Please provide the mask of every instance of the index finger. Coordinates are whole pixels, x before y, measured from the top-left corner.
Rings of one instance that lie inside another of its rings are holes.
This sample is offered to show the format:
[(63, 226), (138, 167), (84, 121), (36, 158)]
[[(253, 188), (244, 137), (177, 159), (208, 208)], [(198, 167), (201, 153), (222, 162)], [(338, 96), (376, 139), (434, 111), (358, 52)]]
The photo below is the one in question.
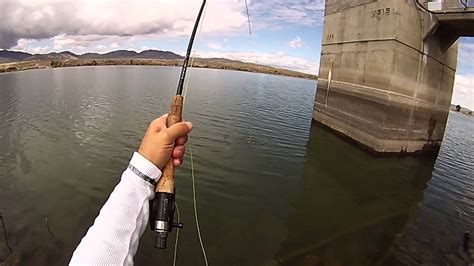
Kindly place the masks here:
[(156, 132), (161, 130), (162, 128), (166, 128), (166, 122), (168, 115), (169, 114), (165, 114), (161, 116), (152, 121), (149, 127), (151, 130), (156, 131)]

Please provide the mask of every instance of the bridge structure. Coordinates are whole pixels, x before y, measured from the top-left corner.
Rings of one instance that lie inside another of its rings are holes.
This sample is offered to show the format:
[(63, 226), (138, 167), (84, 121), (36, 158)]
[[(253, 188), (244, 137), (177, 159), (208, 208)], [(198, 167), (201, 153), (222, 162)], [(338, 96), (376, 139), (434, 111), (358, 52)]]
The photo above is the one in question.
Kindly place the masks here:
[(443, 138), (450, 107), (457, 64), (458, 46), (458, 38), (462, 36), (474, 36), (474, 9), (468, 0), (326, 0), (319, 75), (313, 115), (313, 119), (378, 153), (388, 153), (430, 151), (438, 151)]

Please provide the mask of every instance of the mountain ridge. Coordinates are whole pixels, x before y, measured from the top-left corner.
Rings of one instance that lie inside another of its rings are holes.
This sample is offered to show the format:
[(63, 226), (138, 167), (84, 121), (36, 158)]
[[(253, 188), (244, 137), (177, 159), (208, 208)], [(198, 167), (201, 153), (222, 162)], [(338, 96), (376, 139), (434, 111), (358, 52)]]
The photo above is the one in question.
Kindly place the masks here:
[(183, 56), (167, 51), (149, 49), (139, 52), (128, 50), (117, 50), (105, 53), (90, 53), (78, 54), (68, 51), (54, 52), (43, 54), (40, 53), (34, 54), (24, 52), (5, 50), (0, 50), (0, 63), (4, 63), (22, 61), (43, 60), (86, 59), (132, 59), (136, 58), (145, 59), (163, 59), (168, 60), (183, 59)]

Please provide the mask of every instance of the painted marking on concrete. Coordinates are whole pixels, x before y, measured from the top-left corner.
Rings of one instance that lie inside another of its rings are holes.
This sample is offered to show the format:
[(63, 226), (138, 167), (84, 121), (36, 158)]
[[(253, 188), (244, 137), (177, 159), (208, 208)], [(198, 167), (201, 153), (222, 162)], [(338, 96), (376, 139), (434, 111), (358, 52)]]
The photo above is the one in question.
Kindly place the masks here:
[(387, 16), (392, 14), (393, 13), (392, 8), (388, 7), (386, 8), (382, 8), (376, 9), (371, 11), (372, 18), (379, 17), (385, 15)]

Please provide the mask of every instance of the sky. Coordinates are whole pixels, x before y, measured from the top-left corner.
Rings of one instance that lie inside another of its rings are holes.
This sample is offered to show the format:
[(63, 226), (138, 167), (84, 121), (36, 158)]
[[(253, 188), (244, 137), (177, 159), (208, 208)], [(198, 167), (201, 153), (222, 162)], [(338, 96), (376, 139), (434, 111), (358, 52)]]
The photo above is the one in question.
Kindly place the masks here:
[[(78, 54), (89, 52), (105, 53), (114, 50), (123, 49), (139, 51), (150, 49), (166, 50), (184, 55), (187, 44), (201, 1), (197, 0), (0, 0), (0, 16), (2, 20), (0, 27), (0, 49), (5, 49), (37, 53), (58, 52), (68, 50)], [(285, 68), (314, 74), (318, 73), (323, 23), (324, 0), (247, 0), (250, 15), (251, 35), (249, 31), (245, 0), (208, 0), (201, 27), (195, 41), (195, 57), (221, 57)], [(474, 53), (474, 39), (463, 38), (460, 45), (458, 67), (452, 102), (474, 110), (474, 57), (470, 56)]]

